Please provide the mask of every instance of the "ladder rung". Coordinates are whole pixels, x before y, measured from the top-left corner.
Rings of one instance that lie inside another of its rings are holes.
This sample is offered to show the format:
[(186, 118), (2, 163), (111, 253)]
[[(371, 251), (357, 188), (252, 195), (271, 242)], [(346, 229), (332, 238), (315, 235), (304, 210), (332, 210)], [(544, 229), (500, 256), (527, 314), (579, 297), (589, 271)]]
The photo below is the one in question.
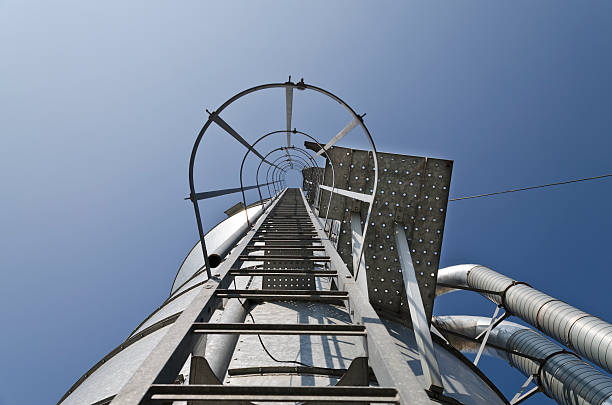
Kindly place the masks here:
[(150, 400), (161, 401), (207, 401), (221, 403), (225, 401), (250, 401), (283, 402), (310, 401), (318, 403), (399, 403), (399, 397), (396, 388), (345, 386), (331, 386), (327, 387), (315, 386), (266, 386), (204, 385), (154, 384), (149, 389)]
[(325, 271), (311, 270), (305, 271), (302, 269), (297, 269), (293, 270), (289, 269), (253, 269), (245, 270), (237, 269), (233, 269), (229, 271), (229, 275), (236, 276), (275, 276), (279, 275), (296, 276), (303, 276), (326, 277), (337, 277), (337, 271)]
[(311, 235), (317, 235), (316, 231), (312, 230), (297, 229), (293, 228), (281, 229), (272, 229), (268, 228), (270, 229), (259, 230), (257, 231), (257, 235), (268, 234), (290, 234)]
[(256, 241), (261, 241), (262, 239), (279, 240), (291, 239), (294, 240), (307, 240), (320, 241), (318, 240), (320, 239), (316, 238), (316, 235), (299, 237), (299, 236), (303, 236), (299, 234), (292, 234), (266, 235), (260, 234), (253, 237), (258, 240)]
[[(313, 245), (312, 242), (321, 242), (319, 241), (315, 241), (293, 240), (276, 240), (272, 241), (268, 240), (269, 241), (254, 241), (257, 242), (265, 242), (265, 245), (259, 245), (249, 244), (246, 248), (253, 250), (263, 250), (267, 248), (273, 248), (279, 246), (284, 246), (292, 248), (303, 248), (307, 249), (312, 247), (313, 248), (321, 248), (324, 246), (318, 245)], [(284, 245), (281, 243), (293, 243), (290, 245)], [(273, 243), (279, 243), (277, 244), (271, 244)]]
[(349, 325), (337, 324), (286, 324), (248, 323), (193, 323), (192, 332), (197, 333), (224, 334), (259, 335), (325, 335), (348, 336), (362, 336), (366, 335), (365, 327), (361, 325), (347, 324)]
[(280, 255), (267, 255), (263, 256), (259, 255), (241, 255), (238, 260), (245, 261), (315, 261), (326, 262), (330, 261), (330, 256), (302, 256)]
[[(256, 239), (252, 239), (253, 243), (256, 242), (299, 242), (303, 243), (306, 241), (310, 242), (308, 243), (315, 242), (320, 243), (322, 242), (318, 239), (310, 238), (269, 238), (267, 239), (260, 238)], [(311, 246), (313, 245), (309, 245), (307, 246)], [(255, 246), (257, 245), (252, 245)]]
[(257, 238), (266, 237), (272, 237), (283, 238), (297, 236), (310, 239), (314, 238), (318, 239), (318, 235), (315, 233), (310, 233), (288, 232), (258, 232), (255, 237)]
[(275, 222), (265, 222), (260, 228), (260, 229), (271, 228), (279, 228), (297, 227), (310, 228), (314, 228), (314, 226), (309, 222), (279, 222), (281, 223)]
[(265, 231), (258, 231), (257, 234), (258, 236), (262, 235), (289, 236), (295, 235), (304, 236), (313, 236), (317, 235), (317, 233), (313, 231), (306, 231), (302, 232), (299, 230), (288, 231), (280, 230), (267, 230)]
[(261, 225), (291, 225), (295, 224), (300, 225), (307, 225), (312, 226), (312, 222), (309, 220), (293, 220), (287, 219), (279, 220), (281, 219), (277, 220), (267, 220)]
[(291, 227), (295, 226), (298, 227), (308, 227), (310, 228), (314, 226), (312, 224), (309, 220), (308, 222), (304, 221), (283, 221), (281, 222), (277, 221), (273, 221), (271, 222), (267, 222), (261, 225), (264, 227), (268, 227), (271, 226), (276, 227), (280, 226), (283, 227)]
[(309, 374), (342, 377), (348, 370), (344, 368), (333, 368), (304, 366), (260, 366), (258, 367), (250, 367), (232, 368), (228, 369), (227, 374), (230, 376), (244, 376), (253, 375), (276, 374)]
[(286, 226), (285, 225), (281, 226), (273, 226), (263, 227), (259, 228), (259, 231), (265, 230), (266, 231), (271, 231), (269, 230), (278, 231), (282, 230), (285, 231), (294, 231), (292, 232), (298, 231), (311, 232), (315, 231), (315, 227), (310, 227), (299, 225), (290, 225)]
[(319, 251), (323, 251), (326, 249), (322, 246), (302, 246), (280, 245), (275, 246), (273, 245), (251, 245), (246, 247), (247, 250), (304, 250)]
[(239, 293), (266, 294), (271, 294), (292, 296), (295, 295), (324, 295), (333, 296), (341, 298), (347, 297), (348, 295), (347, 291), (331, 290), (324, 291), (298, 290), (282, 290), (268, 289), (270, 290), (262, 289), (217, 289), (216, 292), (218, 294)]
[[(270, 222), (276, 222), (276, 220), (281, 220), (281, 219), (285, 222), (292, 222), (290, 221), (298, 222), (311, 223), (310, 220), (309, 216), (304, 216), (298, 215), (288, 214), (286, 215), (271, 215), (269, 218)], [(290, 220), (288, 221), (285, 220)]]
[(262, 224), (262, 227), (277, 226), (289, 227), (290, 226), (295, 226), (312, 227), (312, 223), (310, 221), (306, 222), (307, 221), (270, 221)]
[(348, 293), (341, 291), (323, 291), (301, 290), (278, 290), (274, 289), (262, 290), (237, 290), (232, 289), (228, 290), (217, 290), (215, 293), (218, 298), (237, 298), (248, 299), (256, 301), (312, 301), (328, 303), (334, 303), (339, 301), (348, 299)]

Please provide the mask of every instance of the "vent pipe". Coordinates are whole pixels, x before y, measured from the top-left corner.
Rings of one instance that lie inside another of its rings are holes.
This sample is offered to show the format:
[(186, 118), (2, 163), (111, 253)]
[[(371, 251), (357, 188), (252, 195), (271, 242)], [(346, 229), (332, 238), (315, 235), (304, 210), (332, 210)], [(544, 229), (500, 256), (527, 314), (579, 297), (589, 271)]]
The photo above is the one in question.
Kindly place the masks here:
[[(487, 342), (490, 346), (486, 352), (502, 357), (526, 376), (534, 376), (540, 389), (547, 395), (562, 405), (612, 405), (612, 378), (599, 371), (575, 355), (568, 352), (538, 333), (524, 326), (509, 322), (503, 321), (491, 331)], [(448, 339), (451, 344), (462, 351), (475, 351), (481, 343), (472, 341), (489, 326), (490, 318), (471, 316), (440, 316), (433, 319), (433, 323)], [(448, 334), (443, 332), (453, 332)]]
[(477, 291), (490, 300), (504, 308), (507, 312), (520, 318), (606, 370), (612, 373), (612, 324), (604, 321), (555, 298), (541, 292), (524, 283), (516, 281), (481, 265), (466, 264), (440, 269), (438, 273), (438, 283), (442, 285), (436, 290), (436, 295), (440, 295), (450, 291), (455, 287), (466, 287)]

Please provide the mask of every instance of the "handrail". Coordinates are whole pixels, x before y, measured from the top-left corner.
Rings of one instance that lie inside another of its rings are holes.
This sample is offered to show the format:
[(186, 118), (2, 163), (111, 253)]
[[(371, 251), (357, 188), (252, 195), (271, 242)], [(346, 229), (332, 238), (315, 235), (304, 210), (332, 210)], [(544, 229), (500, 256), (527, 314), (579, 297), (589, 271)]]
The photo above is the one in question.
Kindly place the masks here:
[[(252, 87), (234, 95), (227, 100), (217, 109), (210, 114), (206, 122), (198, 134), (193, 145), (190, 157), (188, 178), (189, 178), (190, 195), (195, 195), (194, 166), (198, 150), (205, 133), (213, 122), (221, 122), (220, 117), (220, 113), (237, 100), (249, 94), (266, 89), (281, 88), (296, 88), (300, 90), (311, 90), (322, 94), (334, 100), (343, 106), (351, 115), (353, 119), (358, 119), (361, 127), (370, 144), (373, 155), (374, 167), (374, 182), (372, 192), (372, 196), (376, 195), (378, 183), (378, 163), (374, 141), (369, 131), (363, 121), (363, 115), (359, 115), (346, 103), (340, 98), (334, 94), (326, 90), (316, 86), (304, 83), (303, 78), (300, 82), (294, 83), (290, 81), (283, 83), (271, 83)], [(206, 268), (207, 276), (211, 276), (210, 266), (204, 238), (204, 233), (201, 215), (198, 200), (194, 198), (192, 201), (193, 205)], [(369, 206), (364, 223), (363, 237), (365, 239), (370, 221), (369, 221), (373, 207), (372, 202)], [(359, 249), (358, 260), (358, 267), (354, 271), (357, 276), (364, 250), (363, 244)], [(230, 128), (228, 124), (223, 121)]]
[[(286, 130), (277, 130), (265, 134), (261, 136), (253, 143), (253, 147), (261, 141), (269, 136), (276, 134), (285, 134)], [(312, 140), (321, 148), (323, 147), (316, 138), (304, 132), (294, 129), (291, 133), (302, 135)], [(326, 150), (325, 152), (325, 157), (331, 162), (333, 179), (332, 177), (332, 188), (335, 189), (335, 173), (333, 163)], [(241, 164), (240, 175), (241, 187), (243, 184), (242, 177), (243, 169), (246, 158), (251, 150), (247, 150), (244, 156)], [(303, 149), (293, 146), (293, 149), (301, 151), (312, 160), (312, 162), (316, 164), (314, 157), (312, 157)], [(326, 222), (328, 217), (332, 197), (333, 193), (330, 193), (330, 197), (328, 202), (328, 206), (325, 218)], [(256, 173), (259, 173), (259, 169), (262, 163), (264, 162), (268, 155), (265, 155), (264, 159), (261, 160)], [(243, 192), (243, 202), (246, 206), (246, 203)], [(288, 150), (287, 151), (287, 156), (291, 156)], [(257, 176), (256, 181), (259, 185), (259, 180)], [(269, 165), (268, 171), (273, 166)], [(278, 148), (282, 150), (282, 147)], [(260, 200), (261, 198), (261, 192), (260, 194)], [(318, 164), (315, 166), (319, 167)]]
[[(314, 160), (304, 149), (293, 146), (289, 149), (294, 149), (302, 152), (303, 153), (318, 167), (318, 166)], [(260, 161), (256, 173), (256, 179), (258, 185), (259, 183), (259, 171), (263, 162), (264, 161)], [(273, 150), (269, 152), (266, 156), (266, 157), (272, 153), (279, 150), (283, 150), (288, 149), (285, 147), (280, 147), (278, 148)], [(260, 188), (258, 187), (259, 194), (260, 196), (260, 200), (263, 199)], [(267, 185), (269, 194), (270, 197), (269, 180), (267, 183), (262, 185)]]

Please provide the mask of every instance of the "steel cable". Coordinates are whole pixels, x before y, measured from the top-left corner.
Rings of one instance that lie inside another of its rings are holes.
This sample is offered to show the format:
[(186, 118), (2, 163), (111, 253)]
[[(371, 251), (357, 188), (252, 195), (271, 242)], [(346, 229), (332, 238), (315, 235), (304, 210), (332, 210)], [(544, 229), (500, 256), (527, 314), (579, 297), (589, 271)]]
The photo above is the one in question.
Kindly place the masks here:
[(572, 180), (565, 181), (534, 186), (521, 188), (489, 193), (471, 196), (462, 197), (454, 198), (449, 199), (449, 202), (456, 201), (478, 198), (491, 196), (509, 193), (521, 191), (524, 191), (542, 188), (561, 185), (579, 182), (587, 181), (612, 177), (612, 174), (604, 174), (604, 175)]

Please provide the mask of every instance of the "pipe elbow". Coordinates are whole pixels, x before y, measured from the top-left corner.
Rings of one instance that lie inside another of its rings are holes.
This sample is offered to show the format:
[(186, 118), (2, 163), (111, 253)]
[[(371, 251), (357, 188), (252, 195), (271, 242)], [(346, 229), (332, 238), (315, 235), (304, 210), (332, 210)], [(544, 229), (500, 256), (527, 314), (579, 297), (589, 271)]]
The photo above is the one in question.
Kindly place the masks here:
[(438, 285), (436, 288), (436, 297), (457, 290), (454, 286), (459, 287), (467, 287), (468, 283), (467, 279), (469, 274), (472, 269), (483, 266), (476, 264), (461, 264), (447, 267), (438, 270), (437, 283), (442, 285)]

